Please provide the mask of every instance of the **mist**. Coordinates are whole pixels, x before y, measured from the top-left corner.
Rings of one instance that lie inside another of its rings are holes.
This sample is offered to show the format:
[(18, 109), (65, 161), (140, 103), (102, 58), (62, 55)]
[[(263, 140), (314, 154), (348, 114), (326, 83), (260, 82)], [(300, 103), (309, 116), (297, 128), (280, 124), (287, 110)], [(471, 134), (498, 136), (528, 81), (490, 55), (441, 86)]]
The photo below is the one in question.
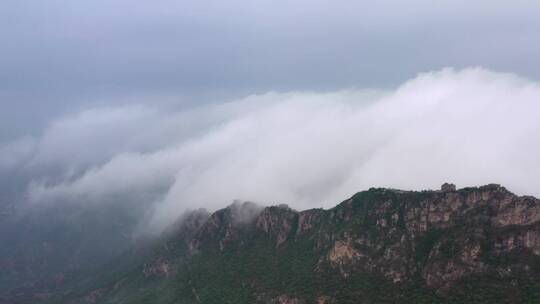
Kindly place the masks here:
[(234, 101), (203, 105), (185, 110), (171, 111), (145, 105), (94, 108), (58, 118), (38, 137), (24, 137), (0, 146), (0, 164), (4, 181), (16, 182), (22, 194), (11, 198), (25, 208), (54, 206), (59, 203), (107, 208), (112, 204), (122, 203), (145, 208), (138, 227), (148, 231), (160, 231), (179, 217), (184, 211), (202, 208), (214, 210), (236, 201), (252, 201), (263, 205), (284, 203), (298, 209), (332, 206), (356, 192), (372, 187), (387, 187), (416, 190), (437, 188), (445, 181), (455, 182), (459, 187), (498, 182), (519, 194), (540, 195), (540, 180), (536, 177), (540, 169), (540, 122), (537, 118), (540, 108), (540, 87), (538, 83), (513, 74), (499, 73), (482, 68), (448, 69), (421, 74), (392, 89), (355, 89), (326, 92), (273, 92), (245, 97)]

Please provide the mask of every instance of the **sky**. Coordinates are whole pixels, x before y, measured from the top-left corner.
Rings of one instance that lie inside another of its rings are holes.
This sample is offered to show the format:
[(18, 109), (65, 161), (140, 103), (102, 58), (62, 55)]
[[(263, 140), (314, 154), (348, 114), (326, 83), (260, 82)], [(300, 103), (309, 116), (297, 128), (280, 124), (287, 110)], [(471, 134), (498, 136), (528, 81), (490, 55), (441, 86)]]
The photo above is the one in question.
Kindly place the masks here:
[(462, 68), (480, 66), (503, 72), (511, 72), (534, 79), (540, 78), (540, 67), (535, 63), (540, 47), (537, 33), (540, 23), (537, 17), (540, 6), (537, 1), (440, 1), (435, 5), (430, 1), (339, 1), (300, 0), (296, 1), (179, 1), (167, 0), (151, 1), (103, 0), (87, 1), (49, 0), (4, 0), (0, 6), (0, 36), (2, 43), (0, 57), (0, 143), (28, 133), (39, 136), (52, 119), (89, 107), (119, 104), (142, 103), (172, 107), (229, 100), (256, 93), (263, 94), (269, 91), (327, 91), (351, 88), (392, 88), (422, 72), (434, 71), (446, 67)]
[(265, 203), (286, 203), (299, 208), (331, 206), (359, 190), (380, 186), (414, 189), (434, 188), (446, 181), (454, 181), (460, 186), (498, 182), (519, 193), (539, 195), (539, 137), (540, 65), (536, 64), (540, 48), (538, 36), (540, 3), (536, 1), (439, 1), (436, 6), (430, 1), (393, 2), (327, 1), (132, 1), (122, 0), (66, 1), (4, 0), (0, 6), (0, 185), (3, 204), (47, 205), (62, 202), (100, 206), (126, 200), (148, 208), (143, 222), (157, 229), (172, 221), (185, 209), (203, 207), (214, 209), (238, 199)]

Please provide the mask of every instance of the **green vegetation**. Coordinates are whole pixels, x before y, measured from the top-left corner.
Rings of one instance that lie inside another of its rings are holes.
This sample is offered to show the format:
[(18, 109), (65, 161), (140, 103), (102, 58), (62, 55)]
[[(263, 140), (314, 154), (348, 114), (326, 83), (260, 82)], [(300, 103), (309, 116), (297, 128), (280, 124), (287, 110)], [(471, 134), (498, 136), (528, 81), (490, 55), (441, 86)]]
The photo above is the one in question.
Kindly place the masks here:
[[(488, 214), (492, 212), (490, 205), (480, 205), (464, 214), (456, 214), (451, 225), (447, 224), (411, 231), (404, 216), (431, 204), (440, 204), (444, 196), (441, 192), (401, 192), (384, 189), (372, 189), (359, 193), (328, 211), (313, 210), (314, 221), (307, 231), (299, 233), (299, 214), (288, 209), (273, 207), (266, 210), (270, 215), (266, 220), (278, 221), (283, 226), (275, 225), (268, 232), (256, 227), (256, 219), (248, 223), (234, 224), (229, 213), (222, 211), (216, 216), (221, 226), (201, 230), (191, 239), (196, 240), (196, 252), (190, 252), (190, 239), (166, 239), (153, 251), (109, 266), (108, 270), (55, 299), (52, 303), (73, 300), (77, 303), (86, 303), (84, 297), (96, 290), (104, 291), (95, 303), (121, 304), (236, 303), (266, 303), (281, 296), (299, 300), (303, 303), (313, 303), (325, 297), (331, 303), (540, 303), (540, 284), (536, 282), (540, 268), (540, 258), (529, 251), (522, 249), (501, 253), (495, 249), (498, 238), (508, 234), (519, 234), (522, 228), (510, 227), (502, 229), (492, 227)], [(336, 240), (341, 240), (350, 247), (344, 257), (333, 264), (328, 259)], [(159, 262), (173, 265), (175, 272), (171, 276), (158, 273), (145, 274), (144, 268)], [(480, 247), (480, 254), (470, 260), (463, 260), (464, 249)], [(443, 271), (450, 276), (458, 273), (456, 268), (469, 273), (451, 281), (437, 272)], [(444, 280), (431, 287), (426, 282), (426, 272)], [(404, 278), (395, 283), (391, 279), (392, 271), (403, 271)], [(459, 193), (463, 197), (478, 189), (469, 188)], [(286, 235), (286, 242), (277, 244), (278, 235)], [(449, 268), (444, 265), (456, 265)]]

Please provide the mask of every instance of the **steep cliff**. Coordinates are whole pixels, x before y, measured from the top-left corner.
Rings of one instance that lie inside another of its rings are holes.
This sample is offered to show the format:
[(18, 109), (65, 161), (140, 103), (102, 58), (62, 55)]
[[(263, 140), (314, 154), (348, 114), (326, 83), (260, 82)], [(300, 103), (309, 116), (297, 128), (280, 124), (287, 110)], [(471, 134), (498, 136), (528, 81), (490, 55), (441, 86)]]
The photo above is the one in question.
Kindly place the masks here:
[(170, 236), (142, 263), (135, 265), (128, 271), (97, 275), (86, 289), (68, 292), (50, 299), (83, 303), (397, 303), (495, 303), (540, 303), (540, 219), (540, 201), (533, 197), (515, 195), (499, 185), (492, 185), (456, 190), (453, 185), (446, 184), (438, 191), (404, 191), (389, 189), (371, 189), (357, 194), (329, 210), (315, 209), (298, 212), (286, 206), (259, 207), (251, 203), (237, 203), (211, 214), (200, 210), (187, 215), (175, 226)]

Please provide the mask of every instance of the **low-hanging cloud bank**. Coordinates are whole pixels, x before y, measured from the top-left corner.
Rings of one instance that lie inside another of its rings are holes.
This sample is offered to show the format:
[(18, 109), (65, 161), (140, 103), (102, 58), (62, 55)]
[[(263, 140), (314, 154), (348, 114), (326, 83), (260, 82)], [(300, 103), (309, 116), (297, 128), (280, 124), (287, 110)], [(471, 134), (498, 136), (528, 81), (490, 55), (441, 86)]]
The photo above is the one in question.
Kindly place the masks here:
[(149, 207), (147, 223), (158, 229), (174, 220), (185, 210), (203, 207), (215, 209), (238, 199), (266, 203), (286, 203), (298, 208), (331, 206), (357, 191), (374, 186), (414, 189), (434, 188), (448, 180), (462, 186), (497, 182), (518, 193), (540, 195), (540, 119), (540, 87), (538, 83), (509, 74), (501, 74), (478, 68), (457, 71), (450, 69), (423, 74), (390, 91), (347, 90), (328, 93), (291, 92), (252, 96), (230, 103), (210, 105), (170, 114), (150, 107), (106, 108), (86, 111), (53, 123), (40, 139), (26, 139), (0, 147), (0, 164), (5, 172), (16, 172), (26, 183), (26, 201), (37, 205), (66, 200), (73, 204), (103, 204), (126, 200)]

